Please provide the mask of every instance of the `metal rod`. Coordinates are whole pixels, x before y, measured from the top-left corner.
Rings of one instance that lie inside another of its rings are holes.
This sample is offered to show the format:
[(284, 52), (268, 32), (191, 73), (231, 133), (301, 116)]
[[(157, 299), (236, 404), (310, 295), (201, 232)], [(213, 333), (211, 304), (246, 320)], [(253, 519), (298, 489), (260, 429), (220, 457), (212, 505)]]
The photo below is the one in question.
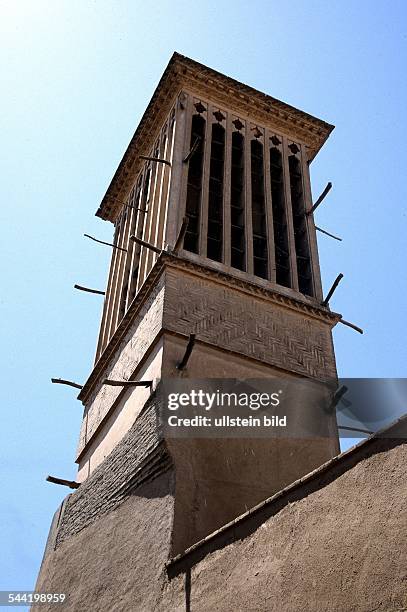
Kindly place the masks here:
[(74, 288), (85, 292), (93, 293), (94, 294), (105, 295), (105, 292), (103, 291), (93, 289), (85, 287), (76, 284), (75, 283)]
[(170, 162), (167, 160), (160, 158), (152, 157), (141, 155), (140, 154), (139, 158), (145, 160), (154, 162), (161, 163), (165, 164), (171, 167), (171, 162)]
[(59, 478), (48, 475), (46, 479), (46, 481), (56, 484), (66, 486), (72, 489), (78, 489), (80, 485), (81, 484), (75, 481), (72, 481)]
[(340, 273), (335, 280), (330, 289), (325, 299), (322, 303), (323, 306), (327, 306), (329, 302), (329, 301), (337, 287), (344, 275)]
[(187, 156), (183, 159), (183, 163), (187, 163), (196, 151), (197, 150), (201, 140), (201, 136), (197, 136)]
[(342, 238), (336, 236), (319, 227), (315, 225), (315, 229), (326, 235), (327, 235), (332, 238), (339, 241), (342, 241)]
[(361, 328), (341, 318), (338, 322), (339, 322), (353, 329), (361, 334), (365, 333), (364, 332)]
[(162, 250), (155, 246), (139, 238), (134, 235), (130, 235), (130, 240), (132, 240), (142, 246), (150, 249), (155, 252), (159, 254), (161, 254)]
[(62, 384), (73, 387), (78, 389), (82, 389), (83, 387), (84, 386), (71, 381), (59, 378), (51, 378), (51, 382), (55, 384)]
[(179, 251), (182, 246), (185, 235), (188, 227), (188, 223), (189, 221), (187, 217), (184, 217), (181, 227), (181, 228), (174, 246), (173, 251), (174, 254), (178, 254)]
[(122, 251), (127, 252), (127, 249), (117, 246), (111, 243), (100, 240), (93, 237), (92, 236), (85, 233), (83, 237), (87, 237), (93, 241), (94, 241), (101, 244), (113, 247), (115, 249), (121, 250)]
[(103, 379), (103, 384), (113, 386), (122, 386), (124, 387), (135, 386), (152, 387), (153, 382), (152, 380), (146, 381), (121, 381), (105, 379), (104, 381)]
[(194, 334), (190, 334), (188, 343), (183, 357), (180, 363), (176, 366), (178, 370), (183, 370), (186, 366), (191, 355), (195, 342), (196, 335)]
[(374, 432), (369, 430), (353, 427), (341, 426), (338, 425), (338, 429), (341, 429), (350, 431), (354, 431), (364, 433), (371, 435), (375, 433)]
[(333, 183), (329, 182), (328, 183), (324, 190), (311, 208), (306, 214), (309, 215), (313, 213), (316, 209), (322, 202), (331, 189), (332, 188), (332, 184)]

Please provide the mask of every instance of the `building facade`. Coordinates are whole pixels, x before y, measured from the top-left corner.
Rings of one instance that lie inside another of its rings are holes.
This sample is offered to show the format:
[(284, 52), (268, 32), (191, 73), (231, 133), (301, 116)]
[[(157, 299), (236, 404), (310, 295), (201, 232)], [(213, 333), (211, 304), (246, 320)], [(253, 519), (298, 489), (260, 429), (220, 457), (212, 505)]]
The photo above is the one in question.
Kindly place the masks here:
[[(61, 576), (58, 563), (69, 561), (69, 547), (97, 526), (115, 531), (127, 552), (111, 552), (112, 573), (117, 573), (130, 558), (134, 575), (154, 585), (154, 605), (145, 593), (133, 610), (190, 609), (179, 602), (166, 609), (157, 592), (157, 583), (170, 590), (168, 566), (207, 539), (213, 540), (242, 515), (280, 493), (336, 457), (339, 451), (335, 414), (321, 411), (317, 418), (323, 420), (328, 435), (313, 439), (167, 439), (158, 424), (158, 387), (164, 378), (298, 378), (319, 382), (337, 381), (331, 329), (342, 317), (330, 310), (323, 300), (312, 201), (309, 166), (333, 129), (329, 124), (180, 55), (174, 54), (160, 81), (96, 214), (114, 225), (114, 242), (94, 366), (78, 397), (85, 405), (77, 452), (79, 489), (65, 500), (53, 523), (38, 584), (51, 590), (52, 574)], [(192, 337), (195, 341), (186, 368), (178, 368)], [(72, 590), (81, 578), (72, 570), (65, 587)], [(88, 570), (97, 573), (105, 562), (91, 559)], [(129, 609), (113, 603), (113, 594), (108, 609)], [(76, 603), (85, 601), (85, 592), (74, 597)], [(256, 610), (278, 609), (257, 604)], [(109, 555), (100, 542), (100, 555)], [(218, 610), (239, 609), (233, 604)], [(201, 601), (197, 609), (209, 609)], [(87, 564), (82, 552), (81, 568)]]

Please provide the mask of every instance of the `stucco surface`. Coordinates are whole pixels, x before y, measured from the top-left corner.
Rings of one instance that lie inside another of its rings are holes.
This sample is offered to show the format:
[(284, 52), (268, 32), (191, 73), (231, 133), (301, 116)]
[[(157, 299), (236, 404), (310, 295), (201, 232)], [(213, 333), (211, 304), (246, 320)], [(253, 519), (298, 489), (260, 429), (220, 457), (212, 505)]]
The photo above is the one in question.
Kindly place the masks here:
[(50, 591), (67, 591), (69, 599), (64, 609), (73, 611), (94, 610), (149, 612), (192, 611), (197, 612), (282, 612), (395, 612), (407, 606), (407, 480), (406, 475), (407, 445), (401, 440), (379, 440), (371, 441), (284, 491), (277, 500), (271, 499), (256, 511), (248, 514), (174, 563), (165, 566), (171, 555), (171, 535), (174, 507), (173, 472), (169, 470), (152, 481), (135, 489), (117, 506), (78, 532), (60, 542), (54, 551), (47, 551), (36, 588)]
[[(154, 610), (158, 604), (165, 578), (164, 564), (169, 554), (173, 498), (171, 494), (171, 473), (167, 472), (153, 481), (139, 488), (137, 493), (130, 495), (121, 505), (66, 541), (44, 560), (37, 586), (37, 591), (67, 593), (67, 602), (58, 608), (74, 612), (103, 611), (110, 612)], [(42, 605), (31, 608), (44, 612), (48, 610), (55, 612), (55, 605)]]
[(159, 608), (160, 612), (175, 610), (238, 612), (255, 611), (266, 612), (393, 612), (407, 608), (407, 495), (406, 474), (407, 446), (403, 445), (370, 457), (326, 486), (285, 507), (258, 527), (250, 536), (232, 543), (209, 554), (167, 584), (166, 593)]

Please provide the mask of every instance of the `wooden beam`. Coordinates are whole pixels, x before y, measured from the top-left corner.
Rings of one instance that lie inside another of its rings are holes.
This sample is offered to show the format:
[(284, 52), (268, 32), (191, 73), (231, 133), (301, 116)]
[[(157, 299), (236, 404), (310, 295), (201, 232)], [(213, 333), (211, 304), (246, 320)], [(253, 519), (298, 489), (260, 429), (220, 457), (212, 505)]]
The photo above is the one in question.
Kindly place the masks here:
[(82, 389), (83, 387), (84, 386), (71, 381), (59, 378), (51, 378), (51, 382), (55, 384), (62, 384), (73, 387), (78, 389)]
[(341, 318), (338, 322), (344, 324), (344, 325), (353, 329), (359, 333), (362, 334), (364, 333), (363, 329)]
[(323, 301), (322, 304), (324, 307), (328, 306), (329, 301), (337, 287), (344, 275), (340, 273), (335, 280), (330, 289), (326, 297)]
[(127, 252), (127, 249), (117, 246), (112, 243), (106, 242), (95, 238), (85, 233), (83, 237), (87, 237), (93, 241), (94, 241), (101, 244), (113, 247), (115, 249), (121, 250)]
[(159, 254), (163, 251), (159, 248), (139, 238), (134, 235), (130, 235), (130, 240), (132, 240), (141, 246), (145, 247)]
[(177, 255), (179, 251), (183, 244), (184, 238), (188, 227), (188, 223), (189, 221), (187, 217), (184, 217), (181, 227), (180, 231), (176, 240), (175, 244), (173, 248), (173, 253)]
[(339, 426), (338, 424), (338, 429), (342, 429), (343, 430), (359, 432), (364, 433), (371, 435), (375, 433), (374, 432), (369, 430), (353, 427), (343, 426)]
[(195, 343), (196, 335), (194, 334), (190, 334), (188, 343), (183, 357), (180, 363), (176, 366), (178, 370), (183, 370), (187, 365), (188, 361), (190, 357)]
[(129, 380), (125, 381), (121, 381), (105, 379), (104, 381), (103, 379), (103, 384), (111, 386), (135, 387), (139, 386), (146, 387), (152, 387), (153, 382), (152, 380), (146, 381), (133, 381)]
[(75, 289), (95, 294), (101, 295), (105, 295), (105, 292), (103, 291), (93, 289), (82, 286), (75, 284), (74, 287)]
[(139, 158), (145, 160), (154, 162), (158, 163), (162, 163), (167, 165), (171, 167), (171, 162), (170, 162), (167, 160), (161, 158), (145, 156), (144, 155), (140, 155)]
[(189, 152), (185, 158), (183, 159), (183, 163), (185, 163), (189, 162), (189, 161), (198, 148), (199, 145), (201, 141), (201, 137), (199, 136), (197, 136)]
[(81, 484), (75, 481), (72, 481), (59, 478), (49, 475), (46, 477), (46, 481), (56, 484), (66, 486), (72, 489), (78, 489), (80, 485)]
[(327, 235), (332, 238), (339, 241), (342, 241), (342, 238), (336, 236), (319, 227), (315, 225), (315, 229), (324, 234)]
[(315, 203), (311, 208), (306, 214), (308, 215), (312, 214), (325, 198), (327, 194), (328, 194), (332, 187), (332, 183), (328, 181), (328, 183), (324, 190), (319, 197)]

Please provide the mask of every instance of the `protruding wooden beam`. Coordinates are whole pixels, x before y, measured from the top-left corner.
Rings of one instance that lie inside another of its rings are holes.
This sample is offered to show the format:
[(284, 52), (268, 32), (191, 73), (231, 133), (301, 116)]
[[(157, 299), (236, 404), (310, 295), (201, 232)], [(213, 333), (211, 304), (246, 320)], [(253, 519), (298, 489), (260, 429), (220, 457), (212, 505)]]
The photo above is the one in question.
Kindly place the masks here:
[(342, 429), (343, 430), (359, 432), (371, 435), (375, 433), (372, 431), (360, 428), (344, 426), (339, 426), (338, 424), (338, 429)]
[(135, 207), (122, 200), (121, 200), (110, 195), (106, 195), (105, 197), (118, 203), (126, 207), (146, 213), (148, 210), (148, 208), (147, 207), (143, 209), (138, 207)]
[(328, 183), (324, 190), (311, 208), (306, 214), (309, 215), (313, 213), (316, 209), (322, 202), (331, 189), (332, 188), (332, 184), (333, 183), (329, 182)]
[(171, 167), (171, 162), (170, 162), (167, 160), (160, 158), (152, 157), (141, 155), (140, 154), (139, 158), (145, 160), (154, 162), (158, 163), (162, 163), (167, 165)]
[(183, 357), (181, 361), (176, 366), (178, 370), (182, 370), (186, 367), (191, 354), (194, 347), (196, 336), (195, 334), (190, 334), (188, 343)]
[(46, 481), (56, 484), (66, 486), (72, 489), (78, 489), (80, 485), (81, 484), (75, 481), (72, 481), (59, 478), (48, 475), (46, 479)]
[(179, 251), (183, 244), (183, 243), (188, 226), (189, 221), (187, 217), (184, 217), (181, 227), (180, 231), (177, 238), (174, 246), (173, 251), (174, 254), (178, 254)]
[(133, 381), (129, 380), (125, 381), (121, 381), (105, 379), (104, 381), (103, 379), (103, 384), (112, 386), (133, 387), (138, 387), (136, 386), (145, 387), (152, 387), (153, 382), (152, 380), (146, 381)]
[(330, 289), (325, 299), (323, 300), (322, 304), (325, 308), (328, 305), (329, 301), (337, 287), (344, 275), (340, 273), (335, 280)]
[(113, 243), (106, 242), (95, 238), (90, 235), (85, 233), (84, 236), (98, 243), (112, 247), (114, 249), (120, 250), (126, 252), (127, 252), (127, 249), (123, 248), (113, 244)]
[(348, 390), (348, 389), (349, 388), (344, 385), (342, 385), (335, 393), (333, 396), (332, 401), (332, 405), (331, 403), (332, 408), (335, 408), (342, 399), (345, 394)]
[(161, 254), (162, 250), (159, 248), (141, 239), (134, 235), (130, 235), (130, 239), (138, 244), (155, 252), (158, 254)]
[(59, 378), (51, 378), (51, 382), (55, 384), (61, 384), (73, 387), (78, 389), (82, 389), (83, 387), (83, 385), (67, 380)]
[(336, 236), (319, 227), (315, 225), (315, 229), (320, 232), (336, 240), (341, 241), (342, 241), (342, 238)]
[(189, 161), (196, 151), (197, 150), (201, 140), (201, 136), (197, 136), (189, 152), (185, 158), (183, 159), (183, 163), (185, 163), (189, 162)]
[(75, 289), (95, 294), (101, 295), (105, 295), (105, 292), (103, 291), (98, 290), (89, 288), (75, 284), (74, 287)]
[(362, 334), (364, 333), (363, 329), (362, 329), (354, 324), (347, 321), (341, 318), (338, 322), (344, 324), (344, 325), (353, 329), (359, 333)]

